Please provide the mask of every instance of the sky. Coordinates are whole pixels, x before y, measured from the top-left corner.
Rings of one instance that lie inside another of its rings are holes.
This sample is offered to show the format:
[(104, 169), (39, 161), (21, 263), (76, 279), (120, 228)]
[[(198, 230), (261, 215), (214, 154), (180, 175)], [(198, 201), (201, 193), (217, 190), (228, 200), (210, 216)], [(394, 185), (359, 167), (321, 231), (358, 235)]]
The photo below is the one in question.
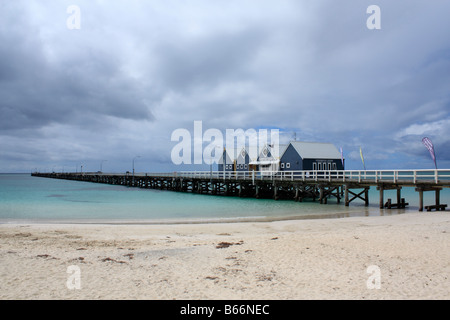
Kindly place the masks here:
[[(120, 172), (131, 171), (134, 162), (137, 172), (162, 172), (209, 169), (204, 165), (174, 165), (170, 154), (177, 142), (171, 140), (172, 133), (179, 128), (189, 129), (194, 140), (194, 121), (201, 121), (203, 129), (214, 128), (223, 132), (227, 129), (279, 129), (282, 142), (291, 140), (329, 142), (343, 149), (347, 169), (363, 170), (359, 149), (363, 151), (366, 169), (434, 169), (434, 163), (422, 142), (423, 136), (433, 140), (439, 169), (450, 169), (450, 0), (419, 1), (359, 0), (149, 0), (143, 1), (107, 0), (0, 0), (0, 172), (61, 171), (89, 171)], [(378, 5), (380, 16), (366, 10), (370, 5)], [(368, 21), (379, 23), (379, 29), (369, 28)]]

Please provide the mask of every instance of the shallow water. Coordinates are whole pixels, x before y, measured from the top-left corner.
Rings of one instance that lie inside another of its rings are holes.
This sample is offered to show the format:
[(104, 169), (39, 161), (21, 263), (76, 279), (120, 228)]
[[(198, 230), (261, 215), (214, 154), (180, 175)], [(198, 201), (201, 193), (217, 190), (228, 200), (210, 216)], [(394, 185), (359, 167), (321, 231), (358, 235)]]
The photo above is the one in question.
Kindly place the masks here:
[[(246, 221), (265, 221), (289, 219), (344, 217), (362, 215), (383, 215), (415, 212), (418, 208), (418, 195), (413, 188), (403, 188), (402, 195), (410, 205), (407, 209), (379, 210), (378, 205), (378, 192), (372, 187), (369, 194), (370, 206), (366, 208), (361, 200), (353, 201), (348, 208), (331, 198), (325, 206), (313, 201), (297, 202), (286, 200), (275, 201), (270, 199), (261, 199), (215, 196), (136, 188), (76, 181), (32, 177), (28, 174), (0, 174), (0, 222), (5, 223), (22, 222), (45, 223), (53, 222), (90, 223), (160, 223)], [(441, 203), (450, 203), (450, 190), (442, 190), (441, 195)], [(434, 192), (425, 192), (425, 204), (434, 204)], [(396, 202), (396, 191), (386, 191), (384, 199), (392, 198)]]

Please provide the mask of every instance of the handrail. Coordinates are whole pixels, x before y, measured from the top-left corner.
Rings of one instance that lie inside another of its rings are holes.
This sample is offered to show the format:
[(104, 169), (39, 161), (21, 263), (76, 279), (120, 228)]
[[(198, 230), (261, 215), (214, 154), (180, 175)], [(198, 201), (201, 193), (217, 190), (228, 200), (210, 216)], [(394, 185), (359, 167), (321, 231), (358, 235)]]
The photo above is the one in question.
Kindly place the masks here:
[[(415, 185), (421, 183), (450, 184), (450, 169), (428, 169), (410, 170), (402, 169), (400, 170), (324, 170), (320, 171), (316, 170), (294, 171), (200, 171), (189, 171), (154, 173), (134, 173), (136, 174), (87, 172), (83, 173), (65, 173), (67, 175), (82, 175), (86, 176), (95, 175), (102, 176), (155, 177), (182, 178), (216, 179), (231, 180), (249, 180), (253, 182), (260, 180), (294, 181), (315, 182), (323, 181), (348, 183), (352, 182), (365, 183), (394, 183), (410, 183)], [(64, 173), (53, 173), (55, 175), (64, 175)]]
[(245, 179), (255, 179), (260, 180), (271, 179), (295, 181), (298, 180), (305, 181), (309, 180), (320, 181), (327, 180), (325, 181), (360, 182), (388, 183), (409, 182), (416, 184), (422, 182), (433, 182), (437, 184), (440, 182), (450, 182), (450, 169), (444, 169), (436, 170), (425, 169), (421, 170), (351, 170), (299, 171), (260, 171), (256, 172), (250, 171), (235, 171), (231, 172), (215, 171), (185, 171), (176, 173), (178, 177), (203, 178)]

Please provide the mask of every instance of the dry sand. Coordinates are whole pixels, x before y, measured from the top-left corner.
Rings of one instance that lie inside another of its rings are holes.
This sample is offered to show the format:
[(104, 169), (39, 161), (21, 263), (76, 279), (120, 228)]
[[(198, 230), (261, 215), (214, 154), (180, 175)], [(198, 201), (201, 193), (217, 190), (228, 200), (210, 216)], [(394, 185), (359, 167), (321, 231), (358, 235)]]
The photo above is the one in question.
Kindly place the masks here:
[[(6, 224), (0, 225), (0, 299), (450, 299), (450, 214), (446, 212), (426, 212), (388, 216), (248, 223), (170, 225), (20, 225)], [(80, 289), (72, 289), (77, 274), (69, 266), (79, 268)], [(379, 275), (379, 289), (373, 288), (374, 280)], [(377, 266), (379, 273), (372, 270), (369, 266)]]

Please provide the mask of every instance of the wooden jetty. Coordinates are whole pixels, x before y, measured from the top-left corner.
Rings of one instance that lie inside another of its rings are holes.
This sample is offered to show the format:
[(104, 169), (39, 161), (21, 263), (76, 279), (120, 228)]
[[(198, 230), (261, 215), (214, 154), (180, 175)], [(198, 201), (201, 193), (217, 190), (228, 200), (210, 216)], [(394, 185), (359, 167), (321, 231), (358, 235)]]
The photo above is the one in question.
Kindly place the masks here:
[[(284, 199), (291, 199), (297, 201), (309, 199), (325, 204), (329, 198), (335, 198), (338, 204), (343, 199), (345, 206), (357, 199), (362, 200), (365, 206), (369, 206), (369, 187), (376, 187), (380, 196), (380, 208), (405, 208), (408, 204), (401, 196), (401, 188), (406, 187), (414, 187), (419, 196), (419, 211), (444, 210), (448, 205), (440, 203), (440, 191), (444, 188), (450, 188), (450, 169), (444, 170), (383, 170), (365, 171), (345, 170), (323, 171), (288, 171), (266, 172), (251, 171), (243, 172), (229, 172), (215, 171), (191, 172), (122, 174), (114, 173), (32, 173), (32, 176), (82, 181), (134, 187), (206, 194), (245, 197)], [(424, 206), (423, 199), (423, 194), (430, 191), (435, 192), (435, 204)], [(393, 204), (390, 198), (385, 204), (384, 199), (384, 190), (397, 190), (397, 202)]]

